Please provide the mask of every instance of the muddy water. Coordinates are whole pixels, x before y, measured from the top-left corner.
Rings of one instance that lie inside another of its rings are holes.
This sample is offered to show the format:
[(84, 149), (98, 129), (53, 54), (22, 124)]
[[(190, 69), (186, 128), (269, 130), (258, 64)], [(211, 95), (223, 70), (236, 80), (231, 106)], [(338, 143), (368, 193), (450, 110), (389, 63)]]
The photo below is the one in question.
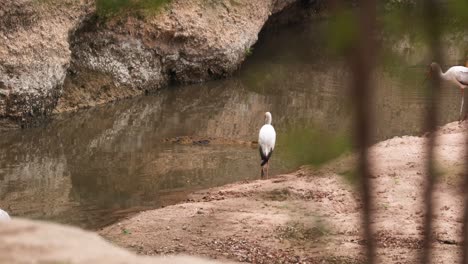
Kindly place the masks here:
[[(248, 145), (199, 143), (179, 144), (164, 139), (187, 136), (199, 139), (218, 139), (250, 141), (255, 140), (265, 111), (271, 111), (278, 134), (287, 134), (290, 127), (312, 125), (331, 132), (342, 131), (349, 134), (352, 117), (347, 104), (349, 98), (346, 87), (348, 71), (344, 62), (327, 54), (320, 36), (320, 27), (304, 25), (264, 33), (247, 62), (233, 78), (197, 85), (167, 88), (157, 93), (75, 113), (60, 115), (44, 126), (1, 134), (0, 140), (0, 207), (8, 211), (14, 216), (50, 220), (91, 228), (98, 228), (138, 211), (180, 202), (191, 191), (232, 182), (259, 178), (259, 159), (257, 149)], [(421, 85), (408, 76), (423, 74), (422, 67), (394, 66), (380, 67), (376, 74), (375, 127), (375, 141), (400, 135), (421, 133), (421, 118), (426, 100)], [(446, 88), (443, 93), (443, 111), (441, 123), (457, 119), (459, 98), (455, 88)], [(293, 171), (298, 166), (281, 151), (285, 148), (280, 139), (271, 164), (271, 174)]]

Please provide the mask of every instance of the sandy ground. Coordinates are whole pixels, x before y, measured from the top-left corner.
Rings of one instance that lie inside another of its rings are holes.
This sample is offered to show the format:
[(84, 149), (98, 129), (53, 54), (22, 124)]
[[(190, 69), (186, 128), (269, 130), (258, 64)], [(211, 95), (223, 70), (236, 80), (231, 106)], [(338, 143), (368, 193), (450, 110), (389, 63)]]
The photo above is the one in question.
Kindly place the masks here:
[(96, 234), (74, 227), (40, 221), (13, 218), (12, 221), (0, 221), (0, 263), (17, 264), (90, 264), (126, 263), (137, 264), (215, 264), (221, 262), (188, 256), (158, 256), (152, 257), (144, 256), (140, 256), (112, 245)]
[[(114, 243), (144, 255), (155, 255), (181, 253), (205, 256), (212, 258), (258, 263), (363, 263), (364, 242), (361, 238), (360, 218), (361, 202), (355, 186), (346, 175), (351, 175), (355, 159), (349, 155), (334, 161), (319, 169), (305, 167), (294, 173), (276, 176), (271, 179), (237, 183), (192, 194), (187, 202), (165, 208), (144, 212), (98, 231), (102, 236)], [(424, 214), (422, 192), (425, 177), (423, 159), (426, 153), (424, 146), (425, 138), (417, 137), (398, 137), (373, 145), (371, 152), (373, 163), (374, 226), (378, 245), (378, 257), (381, 263), (416, 263), (422, 244), (422, 223)], [(437, 170), (439, 174), (435, 195), (434, 263), (456, 263), (460, 256), (460, 237), (462, 213), (462, 191), (460, 187), (463, 164), (467, 159), (463, 150), (464, 134), (468, 125), (463, 126), (452, 123), (441, 128), (437, 142)]]

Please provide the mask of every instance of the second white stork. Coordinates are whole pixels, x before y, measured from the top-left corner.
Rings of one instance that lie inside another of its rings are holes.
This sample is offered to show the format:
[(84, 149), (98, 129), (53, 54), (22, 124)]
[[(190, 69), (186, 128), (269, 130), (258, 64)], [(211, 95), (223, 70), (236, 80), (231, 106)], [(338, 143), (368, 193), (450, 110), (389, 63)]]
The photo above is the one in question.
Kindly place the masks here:
[(462, 118), (463, 109), (464, 105), (464, 92), (467, 87), (468, 89), (468, 67), (460, 66), (454, 66), (450, 68), (443, 74), (441, 67), (437, 63), (433, 62), (430, 66), (429, 74), (436, 74), (443, 80), (448, 81), (458, 86), (461, 92), (461, 97), (460, 117), (460, 121), (464, 120), (468, 114), (467, 114)]
[(10, 217), (7, 212), (6, 212), (1, 209), (0, 210), (0, 221), (9, 221), (10, 219)]
[(268, 178), (269, 163), (268, 163), (274, 149), (275, 145), (276, 137), (276, 133), (274, 128), (271, 124), (272, 120), (272, 116), (270, 112), (265, 112), (265, 125), (262, 126), (259, 133), (258, 144), (259, 142), (259, 148), (261, 159), (261, 177), (263, 178), (265, 174), (265, 168), (266, 170), (266, 177)]

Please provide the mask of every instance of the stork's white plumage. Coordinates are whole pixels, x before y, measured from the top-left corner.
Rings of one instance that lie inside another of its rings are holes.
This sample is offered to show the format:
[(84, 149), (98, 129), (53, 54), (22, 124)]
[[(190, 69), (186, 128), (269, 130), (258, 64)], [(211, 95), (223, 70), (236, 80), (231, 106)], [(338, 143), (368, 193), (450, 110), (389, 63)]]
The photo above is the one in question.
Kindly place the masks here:
[(261, 176), (264, 177), (264, 167), (266, 164), (266, 173), (268, 178), (269, 160), (275, 147), (276, 137), (276, 133), (274, 128), (271, 124), (272, 120), (271, 112), (265, 112), (265, 125), (262, 126), (259, 133), (259, 138), (258, 140), (261, 159)]
[(1, 209), (0, 210), (0, 221), (6, 221), (11, 220), (10, 217), (7, 212), (6, 212)]
[(443, 74), (441, 67), (437, 63), (433, 62), (430, 67), (431, 67), (430, 73), (438, 74), (441, 79), (451, 82), (456, 85), (460, 88), (461, 94), (462, 100), (461, 98), (460, 117), (460, 121), (464, 120), (468, 114), (467, 114), (462, 118), (463, 109), (464, 103), (464, 92), (467, 87), (468, 89), (468, 67), (460, 66), (454, 66), (450, 68)]

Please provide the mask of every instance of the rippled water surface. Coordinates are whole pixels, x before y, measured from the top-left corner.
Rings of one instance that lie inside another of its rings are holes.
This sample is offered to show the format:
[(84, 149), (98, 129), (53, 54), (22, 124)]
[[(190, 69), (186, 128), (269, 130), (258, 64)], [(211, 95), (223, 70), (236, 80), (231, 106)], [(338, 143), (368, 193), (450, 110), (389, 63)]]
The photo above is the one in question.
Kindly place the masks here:
[[(150, 95), (123, 101), (71, 114), (60, 115), (45, 126), (0, 134), (0, 207), (8, 211), (14, 216), (51, 220), (91, 228), (96, 228), (113, 222), (134, 212), (180, 202), (193, 190), (239, 181), (259, 178), (260, 170), (257, 148), (242, 144), (178, 144), (164, 139), (185, 136), (204, 139), (209, 138), (248, 141), (255, 141), (265, 111), (271, 111), (278, 135), (287, 134), (289, 128), (309, 124), (331, 132), (342, 131), (348, 133), (352, 122), (346, 85), (348, 70), (344, 62), (329, 55), (324, 48), (320, 27), (312, 23), (263, 33), (253, 53), (235, 76), (229, 79), (182, 87), (171, 87)], [(396, 63), (380, 67), (376, 75), (375, 90), (375, 141), (395, 136), (420, 133), (421, 116), (424, 112), (425, 96), (421, 85), (409, 77), (423, 74), (422, 67), (401, 66)], [(458, 92), (452, 87), (443, 90), (443, 109), (441, 123), (457, 120), (459, 101)], [(298, 166), (286, 156), (280, 139), (271, 163), (271, 175), (292, 171)]]

